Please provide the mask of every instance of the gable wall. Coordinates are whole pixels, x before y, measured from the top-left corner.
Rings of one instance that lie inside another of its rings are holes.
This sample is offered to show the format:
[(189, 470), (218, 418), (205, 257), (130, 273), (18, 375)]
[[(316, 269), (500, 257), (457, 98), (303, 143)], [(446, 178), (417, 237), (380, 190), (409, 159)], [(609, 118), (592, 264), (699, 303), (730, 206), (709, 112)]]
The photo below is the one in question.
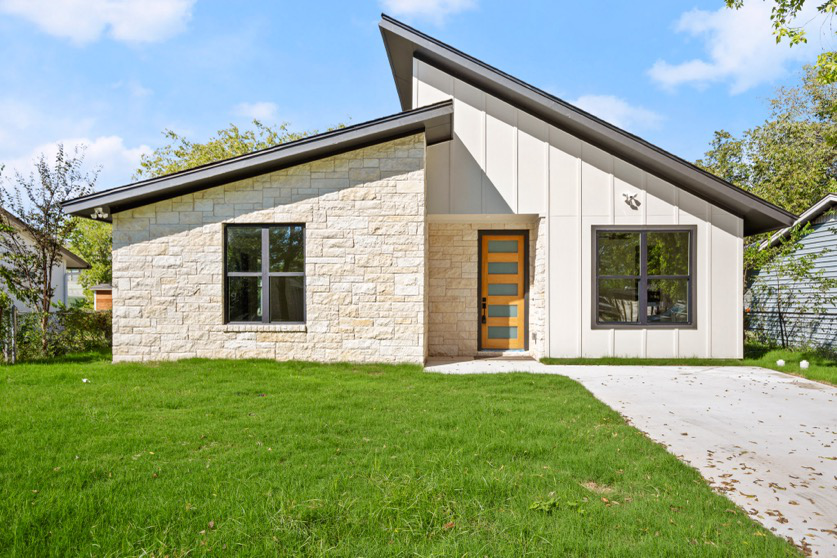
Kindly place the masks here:
[[(252, 178), (230, 183), (113, 215), (113, 357), (115, 361), (169, 360), (190, 357), (296, 359), (327, 361), (405, 362), (422, 363), (426, 354), (425, 289), (426, 236), (424, 182), (424, 135), (419, 134)], [(307, 319), (305, 324), (224, 324), (224, 227), (224, 223), (305, 223), (305, 298)]]
[[(413, 108), (454, 98), (454, 140), (427, 148), (427, 214), (536, 214), (544, 218), (547, 232), (547, 351), (549, 356), (740, 357), (743, 353), (742, 290), (743, 220), (692, 195), (424, 62), (414, 60)], [(697, 329), (672, 330), (592, 330), (591, 226), (609, 224), (693, 224), (697, 226)], [(637, 194), (640, 206), (635, 210), (626, 205), (623, 193)]]

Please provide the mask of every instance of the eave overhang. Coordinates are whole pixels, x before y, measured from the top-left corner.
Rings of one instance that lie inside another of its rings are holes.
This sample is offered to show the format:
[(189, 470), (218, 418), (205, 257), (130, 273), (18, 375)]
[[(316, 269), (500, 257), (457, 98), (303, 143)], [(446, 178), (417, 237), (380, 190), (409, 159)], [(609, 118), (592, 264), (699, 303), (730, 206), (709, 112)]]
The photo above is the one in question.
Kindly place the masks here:
[(451, 100), (443, 102), (320, 134), (237, 157), (220, 161), (183, 171), (114, 188), (66, 201), (62, 205), (64, 211), (77, 216), (91, 218), (98, 214), (101, 221), (111, 221), (113, 214), (159, 201), (286, 168), (423, 132), (428, 146), (452, 139), (453, 105)]

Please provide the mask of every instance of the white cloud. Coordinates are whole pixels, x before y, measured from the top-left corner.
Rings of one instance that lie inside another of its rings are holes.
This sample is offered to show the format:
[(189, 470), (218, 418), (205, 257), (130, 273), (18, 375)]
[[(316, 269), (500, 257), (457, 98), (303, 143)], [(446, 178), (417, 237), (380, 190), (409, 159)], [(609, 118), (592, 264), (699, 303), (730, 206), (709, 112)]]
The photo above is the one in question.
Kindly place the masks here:
[(0, 0), (0, 11), (26, 19), (48, 34), (68, 39), (77, 44), (85, 44), (98, 40), (104, 33), (115, 40), (130, 43), (142, 43), (162, 41), (182, 31), (190, 18), (195, 0)]
[(5, 165), (4, 176), (11, 177), (17, 172), (27, 177), (34, 169), (34, 164), (43, 153), (49, 162), (53, 160), (58, 148), (58, 144), (63, 144), (66, 153), (73, 153), (74, 148), (84, 146), (84, 170), (89, 171), (101, 169), (97, 183), (98, 190), (128, 183), (139, 165), (142, 155), (152, 153), (151, 147), (144, 145), (128, 148), (120, 136), (102, 136), (91, 139), (82, 137), (65, 139), (40, 145), (31, 150), (29, 154), (9, 160), (3, 161)]
[(380, 0), (380, 3), (385, 11), (397, 16), (416, 17), (431, 20), (438, 24), (443, 23), (446, 18), (451, 15), (476, 8), (477, 4), (477, 0)]
[(257, 102), (253, 103), (241, 102), (233, 108), (233, 113), (238, 116), (257, 120), (271, 122), (276, 120), (278, 113), (278, 109), (277, 105), (271, 102)]
[(116, 90), (126, 90), (132, 97), (141, 98), (147, 97), (153, 94), (154, 91), (144, 86), (139, 82), (135, 80), (130, 80), (126, 81), (122, 80), (112, 84), (111, 87)]
[(682, 84), (690, 84), (701, 87), (714, 83), (729, 82), (731, 93), (738, 94), (763, 83), (769, 83), (785, 75), (787, 63), (811, 62), (822, 47), (825, 33), (831, 32), (823, 25), (823, 17), (816, 14), (815, 3), (807, 3), (795, 23), (806, 28), (809, 40), (807, 44), (790, 47), (787, 41), (777, 44), (772, 32), (770, 16), (772, 2), (746, 2), (741, 10), (721, 8), (716, 11), (708, 11), (696, 9), (683, 13), (675, 27), (676, 31), (695, 37), (703, 43), (705, 57), (674, 63), (659, 59), (648, 72), (651, 78), (662, 86), (670, 89)]
[(614, 125), (628, 130), (645, 129), (654, 129), (659, 127), (663, 119), (661, 115), (643, 107), (632, 105), (623, 99), (610, 95), (583, 95), (572, 101), (570, 103)]

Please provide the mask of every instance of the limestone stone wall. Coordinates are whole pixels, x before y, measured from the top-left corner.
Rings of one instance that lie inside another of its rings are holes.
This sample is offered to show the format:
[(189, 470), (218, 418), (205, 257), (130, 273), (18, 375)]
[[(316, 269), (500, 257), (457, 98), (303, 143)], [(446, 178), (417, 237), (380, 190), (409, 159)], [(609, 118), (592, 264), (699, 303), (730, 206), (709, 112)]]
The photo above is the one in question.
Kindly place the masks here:
[[(115, 361), (169, 360), (189, 357), (295, 359), (323, 361), (423, 362), (425, 355), (425, 264), (426, 234), (425, 225), (424, 138), (421, 134), (114, 214), (113, 307), (113, 357)], [(306, 228), (305, 294), (307, 318), (305, 325), (233, 325), (224, 323), (223, 232), (225, 223), (303, 223)]]
[(452, 223), (428, 222), (428, 356), (474, 356), (478, 350), (478, 234), (480, 230), (517, 229), (529, 229), (529, 353), (538, 358), (544, 355), (545, 281), (546, 234), (540, 220), (529, 223)]

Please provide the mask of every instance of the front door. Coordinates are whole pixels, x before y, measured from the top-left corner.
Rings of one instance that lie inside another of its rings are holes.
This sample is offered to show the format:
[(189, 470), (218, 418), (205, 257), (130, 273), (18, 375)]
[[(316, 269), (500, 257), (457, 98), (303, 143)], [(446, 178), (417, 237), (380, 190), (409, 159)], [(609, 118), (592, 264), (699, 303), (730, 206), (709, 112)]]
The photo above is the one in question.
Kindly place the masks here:
[(479, 295), (480, 349), (497, 350), (521, 350), (526, 348), (526, 291), (527, 271), (526, 252), (527, 232), (507, 231), (480, 231), (480, 291)]

